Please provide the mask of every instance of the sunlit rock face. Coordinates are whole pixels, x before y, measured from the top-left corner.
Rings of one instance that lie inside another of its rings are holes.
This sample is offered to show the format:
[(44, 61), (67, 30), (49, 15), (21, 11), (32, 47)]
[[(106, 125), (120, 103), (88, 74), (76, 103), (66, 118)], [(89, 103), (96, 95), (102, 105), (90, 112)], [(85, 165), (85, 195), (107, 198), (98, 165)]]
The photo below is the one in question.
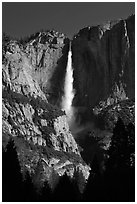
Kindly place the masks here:
[(20, 49), (19, 44), (17, 41), (11, 41), (9, 43), (5, 49), (6, 49), (6, 52), (4, 56), (4, 60), (5, 62), (3, 64), (2, 71), (3, 89), (8, 91), (9, 90), (17, 93), (22, 94), (25, 96), (38, 97), (38, 96), (47, 101), (45, 94), (42, 91), (36, 79), (34, 79), (33, 72), (33, 68), (25, 53)]
[[(66, 173), (70, 178), (75, 178), (75, 174), (82, 174), (86, 182), (91, 168), (82, 160), (78, 146), (71, 133), (67, 121), (66, 116), (62, 110), (48, 103), (49, 98), (44, 88), (49, 86), (46, 84), (51, 84), (50, 78), (51, 80), (53, 72), (51, 70), (51, 78), (49, 77), (50, 69), (55, 67), (42, 65), (38, 67), (40, 55), (38, 52), (38, 64), (36, 64), (36, 54), (31, 53), (34, 48), (33, 44), (31, 48), (31, 43), (27, 42), (22, 44), (16, 41), (9, 41), (2, 46), (4, 47), (3, 54), (2, 79), (3, 83), (2, 95), (3, 99), (2, 104), (3, 118), (3, 147), (6, 152), (6, 147), (11, 138), (14, 141), (22, 173), (24, 174), (27, 170), (32, 177), (33, 182), (37, 187), (41, 187), (46, 180), (52, 188), (54, 188), (56, 178), (52, 175), (61, 176)], [(44, 45), (39, 42), (37, 42), (41, 49), (42, 53), (44, 47), (47, 43), (49, 47), (49, 41), (45, 40)], [(49, 65), (52, 61), (52, 66), (54, 63), (54, 59), (53, 61), (49, 58)], [(44, 58), (43, 64), (47, 59), (47, 54)], [(54, 51), (51, 49), (48, 48), (49, 52)], [(37, 39), (33, 38), (33, 43)], [(29, 48), (30, 53), (26, 52)], [(53, 86), (57, 83), (56, 79)], [(59, 55), (55, 60), (59, 59)], [(46, 83), (44, 83), (44, 75)], [(63, 43), (63, 40), (58, 42)], [(44, 69), (47, 69), (45, 74)], [(37, 71), (41, 69), (42, 71)]]
[(40, 32), (36, 34), (25, 44), (25, 48), (24, 51), (26, 54), (29, 61), (33, 68), (34, 77), (37, 81), (42, 90), (46, 95), (49, 102), (55, 105), (59, 106), (61, 98), (63, 93), (63, 89), (62, 85), (64, 82), (65, 73), (65, 69), (67, 64), (67, 59), (69, 47), (69, 39), (63, 34), (52, 30), (50, 31), (44, 32)]
[[(127, 97), (134, 100), (135, 78), (135, 58), (134, 54), (135, 52), (134, 48), (135, 34), (135, 16), (133, 15), (126, 19), (113, 22), (109, 22), (106, 24), (97, 26), (89, 27), (80, 30), (78, 34), (74, 36), (72, 43), (72, 47), (74, 75), (74, 88), (76, 92), (73, 104), (75, 106), (86, 108), (84, 112), (91, 112), (94, 107), (99, 104), (100, 101), (106, 100), (116, 87), (114, 86), (118, 86), (118, 91), (122, 85), (124, 90)], [(88, 113), (86, 117), (89, 117)]]

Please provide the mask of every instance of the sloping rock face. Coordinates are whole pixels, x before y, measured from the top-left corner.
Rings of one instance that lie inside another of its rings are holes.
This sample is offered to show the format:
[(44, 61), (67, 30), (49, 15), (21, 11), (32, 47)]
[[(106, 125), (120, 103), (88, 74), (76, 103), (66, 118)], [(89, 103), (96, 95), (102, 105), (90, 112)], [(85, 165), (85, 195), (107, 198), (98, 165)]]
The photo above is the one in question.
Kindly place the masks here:
[(33, 73), (32, 70), (33, 68), (29, 62), (28, 58), (27, 57), (24, 52), (22, 52), (20, 48), (18, 43), (15, 41), (11, 41), (7, 47), (6, 48), (6, 52), (4, 57), (3, 72), (2, 71), (3, 89), (5, 89), (11, 91), (28, 96), (36, 97), (38, 96), (47, 101), (45, 94), (42, 92), (38, 83), (33, 77)]
[[(63, 47), (63, 38), (55, 38), (58, 43), (54, 45), (45, 38), (46, 33), (43, 40), (41, 32), (39, 34), (39, 38), (34, 39), (29, 42), (22, 44), (16, 41), (8, 41), (3, 47), (3, 65), (2, 70), (3, 90), (2, 94), (3, 98), (2, 104), (3, 118), (3, 146), (6, 152), (6, 147), (11, 138), (14, 140), (21, 168), (23, 174), (28, 171), (32, 178), (34, 183), (37, 187), (41, 187), (46, 180), (50, 184), (51, 188), (54, 188), (56, 183), (54, 175), (62, 176), (66, 173), (71, 178), (75, 179), (75, 173), (81, 173), (86, 181), (88, 179), (90, 168), (85, 164), (80, 155), (79, 149), (69, 129), (64, 112), (47, 102), (49, 99), (47, 94), (47, 90), (53, 92), (58, 90), (53, 90), (49, 84), (52, 82), (50, 80), (55, 72), (54, 68), (59, 69), (61, 68), (54, 66), (60, 58)], [(34, 42), (36, 47), (40, 50), (36, 52), (34, 48)], [(48, 49), (47, 54), (43, 54), (46, 48)], [(57, 48), (48, 48), (51, 46), (55, 46)], [(51, 39), (54, 39), (52, 35)]]
[[(100, 101), (106, 100), (113, 91), (117, 85), (119, 90), (122, 88), (125, 92), (126, 96), (131, 99), (134, 99), (135, 81), (135, 57), (134, 55), (135, 51), (134, 47), (135, 35), (135, 16), (133, 15), (126, 19), (108, 23), (104, 25), (97, 26), (91, 27), (87, 27), (81, 30), (80, 30), (78, 34), (74, 36), (72, 44), (73, 61), (74, 73), (74, 87), (76, 91), (75, 97), (73, 103), (74, 106), (83, 107), (90, 113), (94, 107), (99, 104)], [(86, 117), (91, 117), (88, 113)]]
[(63, 88), (62, 84), (64, 84), (65, 73), (65, 69), (67, 64), (67, 59), (69, 47), (69, 40), (65, 35), (52, 30), (53, 31), (45, 32), (41, 32), (36, 34), (25, 46), (24, 52), (25, 52), (30, 62), (34, 69), (33, 71), (35, 79), (37, 80), (42, 90), (46, 95), (49, 102), (55, 105), (59, 106), (60, 104), (61, 98), (63, 94)]
[[(12, 41), (14, 42), (9, 44), (9, 39), (5, 37), (3, 48), (3, 58), (5, 58), (4, 54), (8, 51), (9, 55), (14, 53), (18, 59), (15, 63), (21, 63), (21, 59), (22, 60), (24, 61), (22, 63), (24, 67), (26, 67), (30, 66), (30, 68), (26, 68), (26, 70), (31, 69), (31, 73), (33, 80), (36, 80), (42, 91), (45, 93), (46, 97), (50, 103), (54, 104), (59, 106), (61, 98), (63, 94), (63, 88), (62, 84), (64, 83), (65, 74), (66, 70), (65, 70), (67, 63), (67, 59), (69, 47), (69, 40), (64, 34), (51, 30), (52, 31), (39, 32), (19, 42)], [(22, 53), (20, 54), (18, 53), (21, 48)], [(22, 55), (24, 56), (19, 56)]]

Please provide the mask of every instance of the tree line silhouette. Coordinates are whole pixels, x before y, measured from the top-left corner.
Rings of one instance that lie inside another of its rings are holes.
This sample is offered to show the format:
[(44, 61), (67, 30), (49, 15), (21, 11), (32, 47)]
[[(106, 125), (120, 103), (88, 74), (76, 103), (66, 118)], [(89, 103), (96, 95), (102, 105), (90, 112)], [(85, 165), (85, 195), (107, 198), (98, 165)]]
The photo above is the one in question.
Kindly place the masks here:
[(34, 187), (30, 174), (27, 172), (24, 180), (21, 173), (21, 169), (19, 163), (15, 145), (13, 140), (10, 140), (7, 146), (6, 151), (3, 148), (2, 159), (2, 198), (3, 202), (23, 202), (44, 201), (53, 201), (51, 202), (60, 201), (71, 201), (75, 201), (77, 200), (80, 193), (77, 185), (73, 180), (72, 182), (66, 174), (60, 178), (60, 180), (58, 184), (55, 188), (56, 189), (52, 190), (47, 182), (45, 182), (43, 186), (39, 191)]
[[(54, 190), (52, 190), (47, 182), (45, 182), (41, 190), (38, 192), (34, 186), (30, 175), (27, 172), (24, 180), (22, 176), (15, 145), (13, 139), (8, 143), (6, 152), (3, 148), (2, 161), (2, 200), (11, 202), (16, 201), (26, 201), (30, 202), (37, 201), (49, 201), (56, 202), (60, 201), (77, 202), (83, 201), (84, 202), (88, 201), (101, 202), (105, 201), (113, 202), (120, 201), (127, 202), (131, 202), (135, 201), (135, 170), (134, 165), (131, 165), (131, 156), (135, 151), (134, 141), (135, 133), (134, 125), (130, 124), (126, 127), (123, 123), (121, 119), (119, 119), (113, 131), (113, 135), (110, 148), (108, 152), (109, 158), (106, 164), (106, 172), (102, 175), (99, 170), (99, 164), (97, 158), (95, 157), (91, 165), (92, 171), (89, 178), (83, 194), (81, 193), (77, 184), (75, 180), (70, 180), (66, 174), (60, 178), (60, 179)], [(82, 178), (80, 175), (79, 180), (78, 184), (82, 183)]]

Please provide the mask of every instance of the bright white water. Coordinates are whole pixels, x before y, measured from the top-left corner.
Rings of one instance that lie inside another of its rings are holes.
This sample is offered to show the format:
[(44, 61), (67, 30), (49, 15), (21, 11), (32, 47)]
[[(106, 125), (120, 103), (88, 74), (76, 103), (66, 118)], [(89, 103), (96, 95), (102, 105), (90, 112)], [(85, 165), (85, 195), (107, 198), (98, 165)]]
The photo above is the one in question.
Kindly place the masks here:
[(127, 43), (126, 41), (127, 45), (128, 50), (130, 48), (130, 44), (128, 35), (127, 28), (126, 20), (124, 20), (124, 26), (125, 32), (125, 36)]
[(70, 49), (68, 55), (68, 59), (66, 73), (64, 87), (64, 96), (62, 98), (62, 104), (61, 104), (63, 111), (64, 109), (68, 118), (68, 121), (70, 124), (73, 117), (73, 111), (72, 102), (75, 94), (73, 88), (73, 72), (72, 63), (72, 59), (71, 44), (70, 45)]

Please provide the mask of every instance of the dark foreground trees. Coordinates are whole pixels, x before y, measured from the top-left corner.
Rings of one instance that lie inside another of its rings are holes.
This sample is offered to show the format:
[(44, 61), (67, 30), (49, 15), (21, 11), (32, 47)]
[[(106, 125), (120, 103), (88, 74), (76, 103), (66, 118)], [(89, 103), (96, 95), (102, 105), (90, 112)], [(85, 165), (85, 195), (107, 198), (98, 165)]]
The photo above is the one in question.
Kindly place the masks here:
[(83, 201), (87, 201), (92, 202), (90, 201), (99, 202), (134, 202), (135, 200), (135, 168), (134, 164), (135, 142), (135, 128), (133, 124), (130, 124), (126, 126), (121, 119), (119, 119), (113, 131), (112, 141), (111, 142), (111, 146), (108, 152), (109, 159), (108, 160), (106, 164), (106, 170), (104, 174), (102, 176), (99, 170), (99, 167), (97, 158), (94, 158), (92, 165), (92, 169), (94, 172), (94, 176), (90, 175), (83, 197)]
[(134, 164), (131, 162), (132, 156), (135, 152), (135, 145), (134, 141), (135, 133), (134, 127), (131, 123), (127, 126), (124, 125), (123, 120), (119, 119), (114, 129), (113, 134), (111, 146), (109, 150), (109, 159), (107, 164), (106, 179), (108, 185), (108, 189), (109, 195), (113, 201), (133, 202), (135, 199), (135, 171)]
[(99, 165), (97, 157), (93, 158), (93, 162), (91, 167), (94, 174), (91, 173), (87, 184), (85, 190), (83, 194), (80, 193), (78, 186), (78, 184), (82, 184), (83, 178), (76, 175), (77, 184), (74, 180), (70, 180), (66, 174), (64, 176), (60, 177), (59, 181), (54, 190), (51, 190), (48, 183), (45, 183), (39, 194), (36, 190), (33, 185), (32, 180), (28, 172), (26, 175), (25, 180), (23, 180), (16, 150), (15, 146), (13, 141), (11, 140), (7, 146), (7, 151), (3, 150), (2, 171), (2, 201), (24, 201), (28, 202), (32, 201), (44, 201), (42, 202), (50, 201), (55, 202), (68, 201), (73, 202), (77, 201), (102, 202), (114, 202), (118, 201), (127, 202), (131, 202), (135, 201), (135, 166), (134, 162), (135, 144), (135, 129), (133, 123), (126, 126), (123, 124), (122, 120), (118, 120), (118, 121), (113, 131), (111, 146), (108, 152), (109, 157), (108, 161), (106, 165), (106, 170), (104, 174), (101, 173), (99, 169)]
[(27, 172), (24, 179), (22, 176), (18, 158), (17, 153), (14, 142), (12, 139), (8, 144), (6, 150), (3, 149), (2, 158), (2, 201), (5, 202), (26, 202), (43, 201), (41, 202), (50, 201), (77, 201), (79, 197), (79, 191), (77, 185), (74, 181), (74, 179), (72, 182), (66, 174), (64, 176), (60, 177), (59, 181), (55, 188), (51, 190), (51, 189), (48, 183), (46, 181), (40, 191), (37, 190), (34, 186), (32, 182), (32, 179), (29, 173)]
[(19, 201), (21, 197), (22, 187), (22, 177), (20, 169), (20, 165), (19, 164), (17, 155), (13, 140), (12, 140), (8, 143), (7, 148), (6, 152), (3, 148), (2, 159), (2, 200), (5, 201)]

